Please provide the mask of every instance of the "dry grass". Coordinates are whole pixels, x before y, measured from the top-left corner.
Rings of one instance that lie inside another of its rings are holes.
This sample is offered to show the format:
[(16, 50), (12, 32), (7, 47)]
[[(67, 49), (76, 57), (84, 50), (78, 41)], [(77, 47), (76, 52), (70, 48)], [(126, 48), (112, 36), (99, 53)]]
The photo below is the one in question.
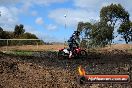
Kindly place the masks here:
[(132, 44), (113, 44), (115, 45), (105, 47), (104, 49), (114, 49), (125, 50), (132, 49)]
[(25, 45), (21, 46), (10, 46), (6, 47), (8, 46), (0, 47), (1, 52), (2, 51), (9, 50), (19, 50), (32, 51), (50, 51), (48, 50), (53, 51), (51, 50), (55, 51), (65, 47), (66, 47), (68, 46), (60, 45), (37, 45), (39, 46), (35, 45)]
[[(6, 47), (8, 46), (0, 47), (1, 52), (2, 51), (9, 50), (18, 50), (33, 51), (57, 51), (62, 48), (67, 47), (69, 47), (61, 44), (57, 44), (59, 45), (37, 45), (39, 46), (35, 45), (30, 45), (16, 46), (10, 46)], [(104, 48), (96, 48), (96, 50), (100, 50), (103, 51), (101, 50), (106, 51), (110, 51), (115, 49), (124, 50), (132, 50), (132, 44), (113, 44), (115, 45), (108, 46)]]

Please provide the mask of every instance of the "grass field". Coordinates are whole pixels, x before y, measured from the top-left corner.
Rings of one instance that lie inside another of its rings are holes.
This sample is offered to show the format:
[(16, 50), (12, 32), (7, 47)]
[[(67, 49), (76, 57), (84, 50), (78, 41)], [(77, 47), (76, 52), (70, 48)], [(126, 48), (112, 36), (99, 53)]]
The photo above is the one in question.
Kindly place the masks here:
[[(6, 47), (8, 46), (0, 47), (0, 51), (6, 51), (4, 50), (12, 51), (16, 51), (16, 50), (20, 51), (24, 50), (22, 51), (56, 51), (62, 48), (67, 47), (69, 46), (61, 45), (62, 44), (58, 45), (37, 45), (39, 46), (35, 45), (30, 45), (16, 46), (10, 46)], [(114, 45), (108, 46), (104, 48), (95, 48), (98, 50), (105, 50), (103, 51), (108, 50), (118, 49), (121, 50), (131, 50), (132, 48), (132, 44), (116, 44)]]
[(37, 45), (39, 46), (35, 45), (25, 45), (21, 46), (8, 46), (0, 47), (0, 50), (3, 51), (7, 50), (10, 51), (16, 51), (16, 50), (20, 51), (24, 50), (22, 51), (55, 51), (65, 47), (66, 47), (68, 46), (60, 45)]

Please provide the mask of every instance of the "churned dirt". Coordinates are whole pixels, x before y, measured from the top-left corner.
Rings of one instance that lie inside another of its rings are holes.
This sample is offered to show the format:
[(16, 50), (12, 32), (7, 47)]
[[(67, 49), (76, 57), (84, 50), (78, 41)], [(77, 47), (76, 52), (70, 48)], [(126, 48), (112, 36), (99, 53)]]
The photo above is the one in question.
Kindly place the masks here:
[(17, 56), (1, 53), (0, 54), (0, 88), (131, 88), (132, 86), (132, 80), (128, 83), (108, 83), (96, 84), (90, 83), (81, 85), (80, 83), (79, 85), (79, 81), (80, 75), (79, 77), (78, 67), (81, 65), (85, 70), (87, 75), (88, 74), (126, 74), (130, 75), (131, 78), (132, 76), (132, 55), (131, 50), (128, 46), (128, 49), (120, 49), (118, 45), (118, 49), (113, 49), (113, 47), (110, 51), (109, 49), (104, 49), (106, 50), (101, 49), (100, 52), (96, 51), (88, 51), (88, 55), (87, 58), (81, 59), (83, 58), (77, 59), (67, 59), (59, 60), (57, 56), (57, 52), (36, 52), (31, 56)]

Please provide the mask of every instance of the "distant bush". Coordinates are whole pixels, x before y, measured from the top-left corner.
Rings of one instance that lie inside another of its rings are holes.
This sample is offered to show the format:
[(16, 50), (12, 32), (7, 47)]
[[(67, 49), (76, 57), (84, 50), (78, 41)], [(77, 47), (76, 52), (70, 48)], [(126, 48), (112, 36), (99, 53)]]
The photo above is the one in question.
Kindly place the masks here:
[[(18, 25), (15, 26), (14, 32), (4, 31), (3, 30), (0, 26), (0, 39), (38, 39), (38, 37), (34, 34), (33, 34), (26, 32), (25, 34), (25, 30), (23, 25), (21, 23), (18, 27)], [(38, 45), (43, 44), (44, 44), (44, 41), (42, 40), (33, 40), (35, 41), (29, 40), (10, 40), (9, 42), (8, 40), (8, 45), (11, 45), (9, 46), (14, 45), (33, 45), (40, 44)], [(0, 42), (0, 46), (4, 46), (7, 45), (7, 41), (5, 40), (1, 40)]]

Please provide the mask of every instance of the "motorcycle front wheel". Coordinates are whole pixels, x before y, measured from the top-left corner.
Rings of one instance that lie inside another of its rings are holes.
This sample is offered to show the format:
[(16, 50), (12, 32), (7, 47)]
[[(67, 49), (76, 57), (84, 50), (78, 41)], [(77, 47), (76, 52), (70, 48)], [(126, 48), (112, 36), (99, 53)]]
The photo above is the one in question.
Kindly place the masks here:
[(64, 59), (68, 58), (68, 54), (67, 54), (63, 51), (59, 51), (58, 54), (58, 58), (60, 59)]

